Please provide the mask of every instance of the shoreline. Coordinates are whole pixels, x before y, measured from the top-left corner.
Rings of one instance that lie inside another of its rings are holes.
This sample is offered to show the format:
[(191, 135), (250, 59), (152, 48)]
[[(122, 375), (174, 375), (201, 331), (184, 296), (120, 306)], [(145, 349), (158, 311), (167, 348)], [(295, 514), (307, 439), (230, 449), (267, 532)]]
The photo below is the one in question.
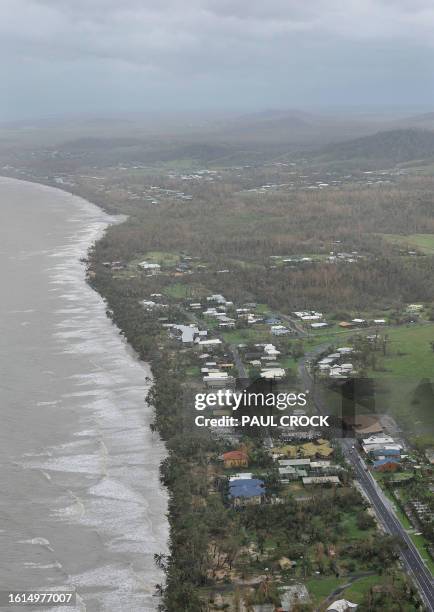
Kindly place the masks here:
[[(74, 199), (70, 220), (81, 218), (84, 229), (77, 230), (77, 234), (71, 234), (72, 238), (63, 244), (59, 251), (64, 253), (66, 264), (61, 260), (61, 267), (55, 272), (58, 281), (53, 277), (54, 282), (62, 282), (65, 278), (62, 266), (66, 266), (66, 284), (73, 279), (76, 291), (88, 291), (95, 295), (95, 300), (102, 302), (99, 309), (103, 315), (114, 341), (113, 345), (117, 347), (120, 341), (126, 354), (140, 367), (143, 390), (141, 397), (141, 404), (137, 403), (137, 410), (141, 413), (146, 412), (148, 416), (143, 426), (147, 428), (146, 421), (152, 420), (153, 406), (149, 403), (149, 411), (143, 404), (149, 385), (149, 380), (151, 376), (151, 364), (141, 358), (137, 352), (107, 312), (108, 307), (106, 299), (92, 284), (87, 274), (87, 270), (90, 254), (96, 245), (103, 237), (110, 226), (121, 223), (123, 219), (109, 214), (99, 206), (80, 196), (52, 186), (34, 181), (24, 181), (15, 177), (1, 176), (0, 181), (12, 185), (16, 183), (24, 183), (37, 186), (43, 191), (54, 190), (60, 192), (64, 203), (66, 196), (71, 195)], [(153, 561), (150, 567), (152, 577), (146, 586), (145, 591), (154, 590), (156, 570)], [(167, 453), (164, 443), (160, 436), (156, 438), (154, 432), (148, 432), (147, 437), (153, 439), (164, 451), (163, 460)], [(147, 555), (162, 553), (161, 546), (150, 552), (144, 546), (143, 553)], [(141, 454), (146, 460), (146, 454), (152, 451), (151, 447), (143, 447)], [(162, 526), (158, 524), (153, 531), (158, 538), (161, 531)], [(143, 506), (144, 511), (152, 499), (152, 495), (148, 495)], [(116, 503), (107, 501), (107, 509), (112, 506), (111, 513), (116, 507)], [(160, 483), (158, 469), (153, 472), (153, 477)], [(103, 531), (111, 526), (102, 522), (101, 527)], [(163, 526), (166, 531), (168, 524), (166, 519)], [(161, 488), (167, 500), (167, 492)], [(146, 474), (144, 474), (145, 484), (146, 491)], [(150, 527), (147, 520), (146, 530)], [(146, 572), (141, 577), (146, 579)], [(164, 546), (168, 546), (167, 538)], [(89, 221), (85, 218), (89, 214)], [(86, 308), (86, 301), (82, 305)], [(76, 304), (80, 305), (81, 299)], [(59, 267), (55, 264), (54, 269)]]

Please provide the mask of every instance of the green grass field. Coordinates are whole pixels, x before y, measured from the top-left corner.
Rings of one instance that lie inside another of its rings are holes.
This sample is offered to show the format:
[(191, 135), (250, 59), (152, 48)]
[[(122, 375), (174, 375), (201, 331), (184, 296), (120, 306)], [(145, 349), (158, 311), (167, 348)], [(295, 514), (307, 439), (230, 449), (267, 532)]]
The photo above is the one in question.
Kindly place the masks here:
[(372, 370), (368, 373), (377, 381), (377, 410), (381, 412), (389, 412), (395, 416), (406, 431), (413, 434), (434, 433), (434, 398), (431, 383), (434, 373), (434, 353), (430, 343), (434, 341), (434, 324), (393, 328), (388, 329), (389, 342), (386, 356), (379, 359), (379, 365), (376, 370)]
[(425, 377), (429, 378), (433, 376), (434, 372), (434, 352), (429, 342), (434, 342), (434, 324), (425, 324), (423, 325), (414, 325), (392, 328), (388, 328), (386, 332), (389, 338), (387, 354), (384, 360), (385, 372), (378, 372), (372, 373), (377, 377), (396, 377), (402, 379), (420, 380)]
[(253, 327), (241, 329), (237, 329), (223, 333), (222, 335), (225, 341), (229, 344), (243, 344), (264, 342), (266, 341), (270, 342), (271, 335), (268, 327), (263, 325), (257, 325)]
[(383, 581), (381, 577), (377, 575), (373, 575), (371, 576), (367, 576), (360, 578), (355, 581), (348, 587), (344, 591), (340, 596), (345, 598), (354, 603), (361, 603), (365, 594), (369, 591), (368, 590), (374, 586), (381, 584)]
[(415, 234), (403, 236), (404, 235), (382, 234), (386, 241), (397, 246), (411, 250), (415, 249), (427, 255), (434, 255), (434, 234)]
[(309, 580), (305, 583), (308, 590), (315, 604), (317, 605), (327, 598), (330, 594), (343, 585), (347, 582), (345, 578), (337, 578), (334, 576), (330, 577), (318, 578), (313, 578)]
[[(403, 428), (410, 434), (434, 434), (434, 394), (429, 381), (434, 380), (434, 352), (430, 343), (434, 341), (434, 324), (428, 323), (420, 325), (411, 325), (384, 329), (382, 334), (387, 334), (388, 338), (386, 357), (378, 353), (377, 369), (368, 371), (368, 375), (377, 381), (376, 410), (381, 413), (389, 413), (395, 416)], [(306, 351), (315, 346), (328, 343), (344, 347), (348, 336), (354, 335), (354, 331), (340, 333), (324, 333), (304, 341)], [(340, 395), (327, 389), (326, 393), (329, 406), (336, 409), (340, 407)]]
[(136, 266), (143, 261), (147, 261), (151, 263), (157, 263), (163, 266), (175, 266), (180, 259), (179, 255), (175, 253), (160, 251), (148, 251), (142, 255), (138, 255), (135, 259), (130, 262), (130, 266)]
[(199, 300), (210, 293), (205, 287), (200, 285), (188, 283), (178, 282), (173, 282), (166, 286), (162, 291), (166, 295), (175, 299), (179, 299), (180, 300), (188, 298), (189, 299), (195, 299)]
[[(347, 588), (344, 588), (335, 596), (331, 600), (343, 598), (357, 604), (361, 604), (366, 594), (372, 587), (383, 584), (388, 578), (376, 574), (357, 577), (349, 584), (350, 578), (339, 578), (331, 577), (311, 579), (306, 582), (306, 586), (312, 598), (314, 604), (321, 605), (332, 593), (348, 584)], [(405, 612), (410, 612), (414, 609), (410, 603), (401, 609)], [(321, 609), (326, 609), (321, 606)]]

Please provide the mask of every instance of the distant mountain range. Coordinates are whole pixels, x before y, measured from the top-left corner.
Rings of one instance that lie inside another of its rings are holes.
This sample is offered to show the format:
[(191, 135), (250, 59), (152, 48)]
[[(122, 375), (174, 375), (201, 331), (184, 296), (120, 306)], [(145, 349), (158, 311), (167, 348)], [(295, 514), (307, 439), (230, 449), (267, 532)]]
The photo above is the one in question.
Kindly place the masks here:
[(408, 128), (382, 131), (375, 134), (364, 137), (330, 145), (321, 151), (319, 158), (326, 160), (363, 160), (396, 163), (434, 158), (434, 131), (424, 129)]
[(243, 143), (247, 145), (273, 144), (278, 145), (284, 144), (292, 149), (302, 149), (319, 146), (327, 143), (340, 141), (373, 133), (382, 127), (381, 121), (320, 115), (294, 110), (290, 111), (266, 111), (233, 117), (218, 122), (213, 126), (205, 127), (202, 133), (219, 140), (234, 143)]
[(400, 118), (366, 114), (341, 116), (310, 113), (297, 110), (268, 110), (240, 115), (229, 113), (217, 115), (141, 116), (134, 115), (115, 118), (81, 117), (29, 122), (20, 124), (0, 124), (0, 151), (46, 146), (58, 148), (73, 157), (81, 157), (94, 164), (99, 160), (116, 163), (123, 160), (148, 163), (181, 159), (193, 159), (200, 163), (214, 163), (224, 165), (243, 163), (254, 163), (298, 154), (305, 155), (318, 163), (364, 161), (387, 164), (434, 158), (434, 112)]

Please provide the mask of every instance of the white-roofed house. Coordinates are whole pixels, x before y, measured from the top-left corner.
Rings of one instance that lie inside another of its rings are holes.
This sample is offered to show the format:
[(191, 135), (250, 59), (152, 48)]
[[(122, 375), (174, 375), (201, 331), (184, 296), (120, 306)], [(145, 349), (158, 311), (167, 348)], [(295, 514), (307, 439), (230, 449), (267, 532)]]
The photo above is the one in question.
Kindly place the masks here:
[(347, 612), (351, 610), (356, 610), (358, 606), (358, 605), (353, 603), (348, 600), (344, 599), (339, 599), (341, 600), (337, 600), (330, 605), (327, 609), (327, 611), (334, 612)]

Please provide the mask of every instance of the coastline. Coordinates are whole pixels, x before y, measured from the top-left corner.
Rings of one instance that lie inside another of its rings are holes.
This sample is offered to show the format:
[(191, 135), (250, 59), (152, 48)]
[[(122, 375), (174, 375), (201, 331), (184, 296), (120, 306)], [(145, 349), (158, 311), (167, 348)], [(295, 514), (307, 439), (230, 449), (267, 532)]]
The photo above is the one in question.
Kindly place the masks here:
[[(59, 188), (33, 181), (25, 181), (11, 177), (1, 177), (0, 181), (25, 183), (37, 186), (42, 190), (57, 191), (63, 199), (67, 196), (74, 198), (74, 209), (71, 219), (71, 227), (75, 227), (74, 223), (79, 217), (83, 220), (84, 228), (76, 237), (76, 242), (66, 243), (62, 249), (62, 257), (55, 253), (54, 268), (53, 283), (61, 288), (73, 278), (77, 290), (83, 293), (85, 289), (97, 298), (99, 312), (103, 313), (109, 328), (108, 333), (113, 337), (113, 346), (122, 346), (122, 350), (138, 365), (143, 373), (143, 385), (146, 389), (150, 375), (150, 365), (142, 359), (123, 335), (121, 331), (107, 315), (107, 304), (103, 296), (99, 294), (87, 279), (85, 262), (94, 246), (105, 234), (109, 226), (120, 223), (124, 219), (108, 214), (100, 207), (80, 196)], [(51, 464), (46, 470), (42, 460), (39, 468), (37, 462), (31, 465), (29, 460), (29, 468), (38, 469), (47, 474), (47, 478), (52, 481), (50, 469), (58, 470)], [(151, 572), (152, 576), (152, 584), (142, 585), (147, 589), (153, 590), (155, 584), (155, 574), (161, 574), (160, 569), (153, 567)], [(59, 331), (57, 335), (65, 340), (71, 332)], [(147, 555), (159, 554), (163, 551), (159, 548), (153, 551), (146, 551)], [(117, 502), (106, 501), (107, 505), (112, 505), (114, 512)], [(143, 413), (144, 408), (142, 403), (136, 407)], [(63, 263), (63, 256), (67, 257), (68, 265)], [(78, 282), (86, 284), (80, 289), (78, 287)], [(156, 438), (156, 433), (149, 433), (152, 438)], [(158, 482), (158, 469), (155, 475)], [(110, 496), (105, 496), (104, 499), (110, 500)], [(164, 449), (164, 442), (159, 442)], [(77, 305), (80, 305), (80, 301), (76, 301)], [(152, 606), (145, 609), (152, 610)], [(78, 590), (80, 584), (76, 583)], [(149, 406), (150, 412), (153, 406)], [(105, 607), (101, 610), (110, 609)], [(137, 371), (135, 365), (133, 370)], [(70, 305), (75, 305), (73, 301)], [(122, 575), (118, 578), (122, 580)]]

